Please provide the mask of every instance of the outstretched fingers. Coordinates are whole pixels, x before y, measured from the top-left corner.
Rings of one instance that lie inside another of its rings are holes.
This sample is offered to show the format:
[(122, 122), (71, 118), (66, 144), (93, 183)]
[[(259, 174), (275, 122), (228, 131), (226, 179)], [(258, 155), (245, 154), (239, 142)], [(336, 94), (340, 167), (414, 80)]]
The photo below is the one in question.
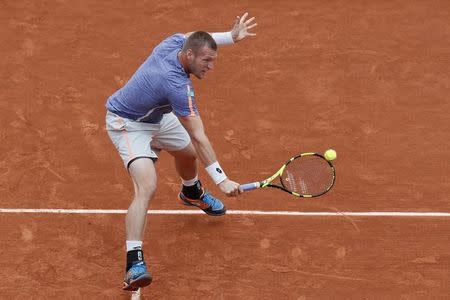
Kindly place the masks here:
[(251, 29), (257, 26), (259, 24), (255, 23), (254, 24), (247, 26), (247, 30)]
[(249, 25), (254, 19), (255, 21), (255, 17), (252, 17), (243, 23), (246, 25)]
[(254, 36), (257, 34), (253, 33), (247, 31), (259, 25), (255, 22), (256, 17), (251, 17), (247, 19), (250, 13), (246, 12), (241, 16), (236, 16), (236, 20), (231, 32), (234, 41), (237, 42), (243, 39), (248, 36)]
[(240, 19), (240, 24), (244, 23), (246, 18), (247, 18), (248, 14), (248, 12), (245, 12), (241, 18)]

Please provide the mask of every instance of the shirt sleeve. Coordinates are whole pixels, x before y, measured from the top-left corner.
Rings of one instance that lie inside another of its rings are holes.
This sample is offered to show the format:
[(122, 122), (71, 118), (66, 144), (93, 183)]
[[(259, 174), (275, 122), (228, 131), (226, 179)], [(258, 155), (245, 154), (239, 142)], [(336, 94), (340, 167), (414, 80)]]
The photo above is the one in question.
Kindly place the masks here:
[(177, 49), (181, 49), (183, 46), (186, 40), (183, 34), (178, 33), (171, 36), (167, 38), (163, 41), (156, 47), (154, 48), (153, 53), (155, 55), (160, 56), (164, 56), (173, 51)]
[(169, 101), (173, 110), (174, 114), (179, 117), (194, 116), (200, 116), (195, 102), (195, 93), (193, 88), (190, 83), (185, 83), (187, 84), (180, 85), (176, 88), (172, 88), (169, 97)]

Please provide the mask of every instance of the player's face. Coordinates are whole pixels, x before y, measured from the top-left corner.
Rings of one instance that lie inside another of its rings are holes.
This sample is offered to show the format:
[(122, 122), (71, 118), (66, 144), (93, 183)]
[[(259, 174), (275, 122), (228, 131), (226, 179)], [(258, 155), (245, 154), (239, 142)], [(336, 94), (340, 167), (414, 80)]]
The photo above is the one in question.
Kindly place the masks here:
[(190, 66), (190, 73), (197, 77), (199, 80), (205, 77), (206, 73), (214, 67), (214, 62), (217, 56), (217, 52), (209, 47), (205, 46), (196, 54), (192, 53), (191, 61)]

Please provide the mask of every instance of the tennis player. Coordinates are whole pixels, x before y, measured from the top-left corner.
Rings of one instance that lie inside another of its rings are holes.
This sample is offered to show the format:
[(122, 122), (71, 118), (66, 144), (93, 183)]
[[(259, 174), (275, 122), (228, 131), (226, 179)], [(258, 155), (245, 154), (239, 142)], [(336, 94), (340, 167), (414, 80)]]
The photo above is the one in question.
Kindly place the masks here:
[(222, 202), (204, 189), (198, 178), (198, 159), (205, 167), (207, 172), (222, 192), (229, 196), (237, 196), (240, 192), (238, 183), (229, 179), (220, 165), (212, 146), (204, 130), (203, 124), (196, 105), (196, 95), (190, 78), (191, 74), (202, 80), (208, 71), (213, 69), (217, 53), (217, 46), (236, 43), (249, 36), (255, 36), (249, 30), (257, 25), (254, 17), (247, 19), (248, 12), (237, 18), (230, 32), (209, 33), (201, 31), (172, 35), (158, 45), (126, 84), (109, 97), (106, 104), (106, 126), (108, 134), (120, 155), (130, 175), (134, 185), (134, 197), (126, 216), (126, 241), (127, 259), (123, 290), (133, 291), (150, 284), (152, 279), (144, 260), (142, 244), (149, 202), (155, 193), (157, 182), (155, 163), (161, 150), (165, 150), (174, 157), (176, 170), (181, 178), (182, 186), (178, 196), (183, 204), (197, 207), (212, 216), (220, 216), (225, 214), (226, 208)]

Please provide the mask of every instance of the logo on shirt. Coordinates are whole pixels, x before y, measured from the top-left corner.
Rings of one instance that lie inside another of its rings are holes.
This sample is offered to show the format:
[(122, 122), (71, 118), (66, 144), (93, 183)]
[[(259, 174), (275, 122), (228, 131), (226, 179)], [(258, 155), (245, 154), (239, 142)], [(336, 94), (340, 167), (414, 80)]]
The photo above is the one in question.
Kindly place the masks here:
[(187, 91), (187, 96), (190, 97), (195, 97), (195, 95), (194, 90), (191, 90), (190, 87)]
[(216, 170), (218, 173), (222, 174), (223, 171), (219, 168), (216, 168)]
[(187, 85), (187, 93), (188, 103), (190, 114), (190, 116), (196, 116), (196, 115), (193, 102), (194, 92), (191, 88), (190, 85)]

